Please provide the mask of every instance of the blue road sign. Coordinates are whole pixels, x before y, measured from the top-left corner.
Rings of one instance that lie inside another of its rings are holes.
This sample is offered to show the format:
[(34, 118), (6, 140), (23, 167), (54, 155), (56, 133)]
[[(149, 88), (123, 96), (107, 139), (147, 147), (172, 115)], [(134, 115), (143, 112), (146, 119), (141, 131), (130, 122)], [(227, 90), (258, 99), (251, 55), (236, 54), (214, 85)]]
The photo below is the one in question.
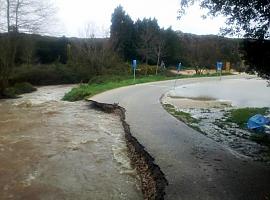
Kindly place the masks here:
[(132, 62), (132, 68), (136, 69), (137, 67), (137, 62), (138, 61), (134, 60)]
[(182, 63), (180, 61), (179, 64), (177, 66), (177, 71), (179, 72), (181, 69)]
[(217, 62), (216, 66), (218, 71), (221, 71), (223, 66), (223, 63), (221, 62)]

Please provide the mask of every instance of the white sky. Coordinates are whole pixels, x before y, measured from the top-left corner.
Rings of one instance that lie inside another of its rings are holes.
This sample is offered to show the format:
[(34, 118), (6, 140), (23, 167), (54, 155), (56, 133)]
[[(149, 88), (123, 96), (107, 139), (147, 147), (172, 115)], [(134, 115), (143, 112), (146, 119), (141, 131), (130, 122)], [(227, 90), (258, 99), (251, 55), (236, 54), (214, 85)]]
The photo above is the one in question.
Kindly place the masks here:
[(58, 8), (58, 19), (61, 31), (59, 35), (72, 36), (83, 36), (82, 33), (88, 23), (89, 24), (94, 25), (98, 30), (95, 34), (98, 36), (103, 36), (108, 35), (111, 22), (111, 14), (118, 5), (122, 5), (127, 14), (135, 21), (139, 18), (141, 19), (145, 17), (155, 17), (158, 21), (160, 27), (168, 28), (170, 25), (175, 30), (181, 30), (182, 32), (198, 34), (219, 34), (219, 28), (224, 25), (224, 19), (221, 17), (213, 19), (202, 19), (201, 16), (203, 13), (198, 6), (194, 6), (188, 9), (186, 15), (181, 20), (177, 20), (177, 11), (180, 6), (180, 0), (103, 0), (54, 0)]

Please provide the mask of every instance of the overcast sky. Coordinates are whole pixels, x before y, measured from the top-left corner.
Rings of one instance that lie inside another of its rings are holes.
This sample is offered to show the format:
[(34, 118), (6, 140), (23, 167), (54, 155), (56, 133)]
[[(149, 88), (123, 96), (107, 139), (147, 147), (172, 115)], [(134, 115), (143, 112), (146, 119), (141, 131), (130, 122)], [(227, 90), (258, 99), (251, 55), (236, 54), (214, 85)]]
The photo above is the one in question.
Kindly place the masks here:
[(169, 28), (171, 25), (174, 30), (180, 30), (187, 33), (202, 34), (219, 34), (219, 29), (224, 23), (224, 19), (220, 17), (218, 18), (205, 20), (200, 17), (204, 12), (200, 10), (199, 6), (194, 6), (188, 9), (186, 15), (181, 20), (177, 20), (177, 11), (180, 5), (179, 0), (102, 0), (55, 0), (58, 8), (58, 19), (61, 30), (61, 35), (70, 36), (82, 36), (86, 25), (89, 24), (96, 27), (96, 36), (103, 36), (108, 34), (109, 29), (111, 22), (111, 14), (118, 5), (122, 5), (124, 9), (134, 21), (139, 18), (150, 17), (155, 18), (158, 20), (160, 27)]

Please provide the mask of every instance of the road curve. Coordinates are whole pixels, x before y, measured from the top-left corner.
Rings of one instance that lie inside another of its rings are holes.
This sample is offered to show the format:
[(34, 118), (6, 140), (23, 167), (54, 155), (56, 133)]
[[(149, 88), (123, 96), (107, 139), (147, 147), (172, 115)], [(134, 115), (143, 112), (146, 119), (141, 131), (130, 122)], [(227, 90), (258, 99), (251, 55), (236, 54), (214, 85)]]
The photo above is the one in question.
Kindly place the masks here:
[[(176, 119), (166, 112), (162, 107), (159, 100), (162, 95), (173, 87), (175, 81), (165, 81), (131, 86), (115, 89), (95, 96), (90, 99), (106, 103), (117, 103), (126, 109), (126, 113), (127, 121), (130, 125), (132, 134), (145, 146), (147, 151), (154, 157), (157, 163), (165, 174), (169, 182), (166, 192), (165, 199), (176, 200), (180, 199), (189, 200), (193, 199), (222, 200), (235, 200), (233, 199), (245, 200), (270, 199), (270, 167), (258, 162), (255, 162), (241, 156), (192, 129)], [(198, 79), (187, 79), (177, 80), (177, 85), (206, 81), (216, 81), (220, 78), (204, 78)], [(225, 78), (238, 78), (240, 76), (231, 76)]]

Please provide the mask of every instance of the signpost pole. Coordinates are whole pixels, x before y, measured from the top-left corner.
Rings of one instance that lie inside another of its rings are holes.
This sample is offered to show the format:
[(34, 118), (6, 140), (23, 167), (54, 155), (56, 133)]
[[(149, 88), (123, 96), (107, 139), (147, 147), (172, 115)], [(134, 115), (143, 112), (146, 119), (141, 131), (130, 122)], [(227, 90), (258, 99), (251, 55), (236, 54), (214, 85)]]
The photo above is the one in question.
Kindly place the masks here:
[(175, 89), (177, 80), (179, 76), (179, 73), (181, 69), (182, 63), (180, 62), (177, 67), (177, 78), (175, 79), (174, 86), (174, 91)]
[(133, 74), (134, 78), (134, 83), (136, 80), (136, 75), (137, 61), (135, 60), (132, 61)]
[(136, 69), (137, 68), (133, 67), (133, 71), (134, 79), (134, 83), (136, 80)]
[(217, 68), (217, 72), (218, 70), (220, 77), (220, 81), (222, 76), (222, 71), (223, 63), (221, 62), (217, 62), (216, 66)]

